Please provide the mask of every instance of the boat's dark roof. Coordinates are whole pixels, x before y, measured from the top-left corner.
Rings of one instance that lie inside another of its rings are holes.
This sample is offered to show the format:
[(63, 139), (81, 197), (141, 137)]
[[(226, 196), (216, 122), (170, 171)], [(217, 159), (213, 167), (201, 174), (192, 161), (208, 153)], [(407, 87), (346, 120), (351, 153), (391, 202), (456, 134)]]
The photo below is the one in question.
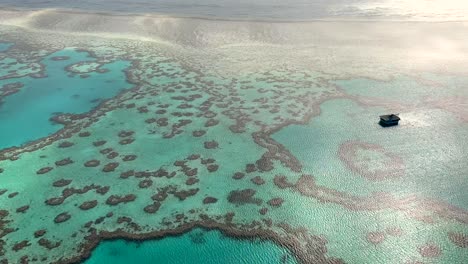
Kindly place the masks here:
[(386, 121), (398, 121), (400, 120), (399, 116), (394, 114), (389, 114), (391, 115), (381, 115), (380, 118), (381, 120)]

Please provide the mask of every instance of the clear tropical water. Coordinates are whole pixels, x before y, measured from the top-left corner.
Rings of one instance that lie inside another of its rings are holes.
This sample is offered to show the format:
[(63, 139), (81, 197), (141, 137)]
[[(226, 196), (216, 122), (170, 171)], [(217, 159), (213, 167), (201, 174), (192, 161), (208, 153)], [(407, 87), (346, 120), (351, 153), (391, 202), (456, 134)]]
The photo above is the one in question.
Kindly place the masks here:
[[(0, 13), (0, 263), (393, 263), (465, 263), (468, 258), (468, 111), (468, 76), (467, 5), (459, 1), (236, 1), (33, 1), (3, 1)], [(400, 113), (400, 126), (385, 128), (378, 125), (378, 116), (387, 113)]]

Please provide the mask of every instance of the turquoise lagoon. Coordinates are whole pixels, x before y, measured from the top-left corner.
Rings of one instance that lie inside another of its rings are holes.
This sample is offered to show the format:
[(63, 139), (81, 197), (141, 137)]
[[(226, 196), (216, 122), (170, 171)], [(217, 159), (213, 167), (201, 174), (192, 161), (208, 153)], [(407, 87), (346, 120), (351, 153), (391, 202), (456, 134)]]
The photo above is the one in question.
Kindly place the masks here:
[[(102, 101), (115, 96), (120, 92), (133, 86), (126, 82), (124, 70), (130, 66), (129, 62), (123, 61), (117, 61), (103, 64), (102, 68), (109, 71), (103, 73), (99, 73), (92, 70), (83, 79), (77, 74), (73, 75), (65, 70), (67, 66), (83, 62), (91, 63), (97, 61), (85, 52), (78, 52), (71, 48), (56, 52), (44, 58), (41, 62), (45, 68), (46, 78), (34, 78), (27, 76), (0, 80), (0, 86), (11, 83), (19, 82), (24, 85), (18, 92), (5, 98), (0, 106), (0, 130), (3, 134), (0, 138), (0, 148), (19, 146), (31, 141), (53, 134), (60, 129), (62, 125), (52, 123), (49, 119), (55, 115), (63, 113), (78, 114), (87, 112), (94, 108)], [(15, 61), (7, 57), (0, 61), (0, 65), (6, 65)], [(68, 57), (64, 60), (55, 61), (50, 58), (59, 56)]]
[(195, 229), (178, 237), (168, 237), (161, 240), (150, 240), (137, 242), (122, 240), (104, 241), (94, 250), (92, 256), (84, 264), (98, 264), (151, 263), (166, 264), (179, 263), (183, 264), (196, 263), (214, 264), (219, 263), (231, 264), (244, 263), (255, 264), (286, 263), (290, 264), (297, 263), (294, 257), (285, 249), (269, 241), (253, 240), (239, 240), (227, 237), (222, 234), (218, 231), (207, 231), (199, 229)]

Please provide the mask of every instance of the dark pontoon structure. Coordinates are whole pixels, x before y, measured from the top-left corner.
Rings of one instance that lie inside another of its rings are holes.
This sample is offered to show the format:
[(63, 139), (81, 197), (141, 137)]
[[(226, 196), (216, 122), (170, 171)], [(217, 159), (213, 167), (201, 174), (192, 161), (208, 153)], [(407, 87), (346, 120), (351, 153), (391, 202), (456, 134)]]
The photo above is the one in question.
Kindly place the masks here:
[(399, 125), (398, 124), (400, 120), (398, 114), (390, 114), (388, 115), (382, 115), (380, 116), (380, 120), (379, 124), (384, 127)]

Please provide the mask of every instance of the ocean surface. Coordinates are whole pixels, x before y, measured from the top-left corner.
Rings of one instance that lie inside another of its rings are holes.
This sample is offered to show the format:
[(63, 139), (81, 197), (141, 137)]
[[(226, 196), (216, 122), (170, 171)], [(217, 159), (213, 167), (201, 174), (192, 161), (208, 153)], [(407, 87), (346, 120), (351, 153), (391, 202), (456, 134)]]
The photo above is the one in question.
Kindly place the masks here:
[[(417, 263), (465, 263), (468, 258), (468, 6), (464, 1), (335, 0), (241, 1), (150, 1), (68, 1), (18, 1), (0, 0), (0, 263)], [(402, 118), (398, 126), (384, 128), (378, 124), (380, 114), (397, 113)]]
[(340, 19), (359, 18), (364, 19), (425, 20), (429, 21), (438, 20), (466, 20), (468, 16), (468, 4), (458, 0), (435, 0), (431, 1), (423, 0), (408, 1), (404, 0), (321, 0), (288, 0), (284, 1), (274, 0), (196, 0), (139, 0), (135, 1), (125, 0), (121, 1), (105, 0), (87, 0), (83, 1), (63, 0), (1, 0), (0, 5), (8, 8), (15, 7), (33, 9), (58, 8), (87, 10), (93, 12), (98, 11), (120, 13), (156, 13), (160, 14), (228, 19), (288, 20)]

